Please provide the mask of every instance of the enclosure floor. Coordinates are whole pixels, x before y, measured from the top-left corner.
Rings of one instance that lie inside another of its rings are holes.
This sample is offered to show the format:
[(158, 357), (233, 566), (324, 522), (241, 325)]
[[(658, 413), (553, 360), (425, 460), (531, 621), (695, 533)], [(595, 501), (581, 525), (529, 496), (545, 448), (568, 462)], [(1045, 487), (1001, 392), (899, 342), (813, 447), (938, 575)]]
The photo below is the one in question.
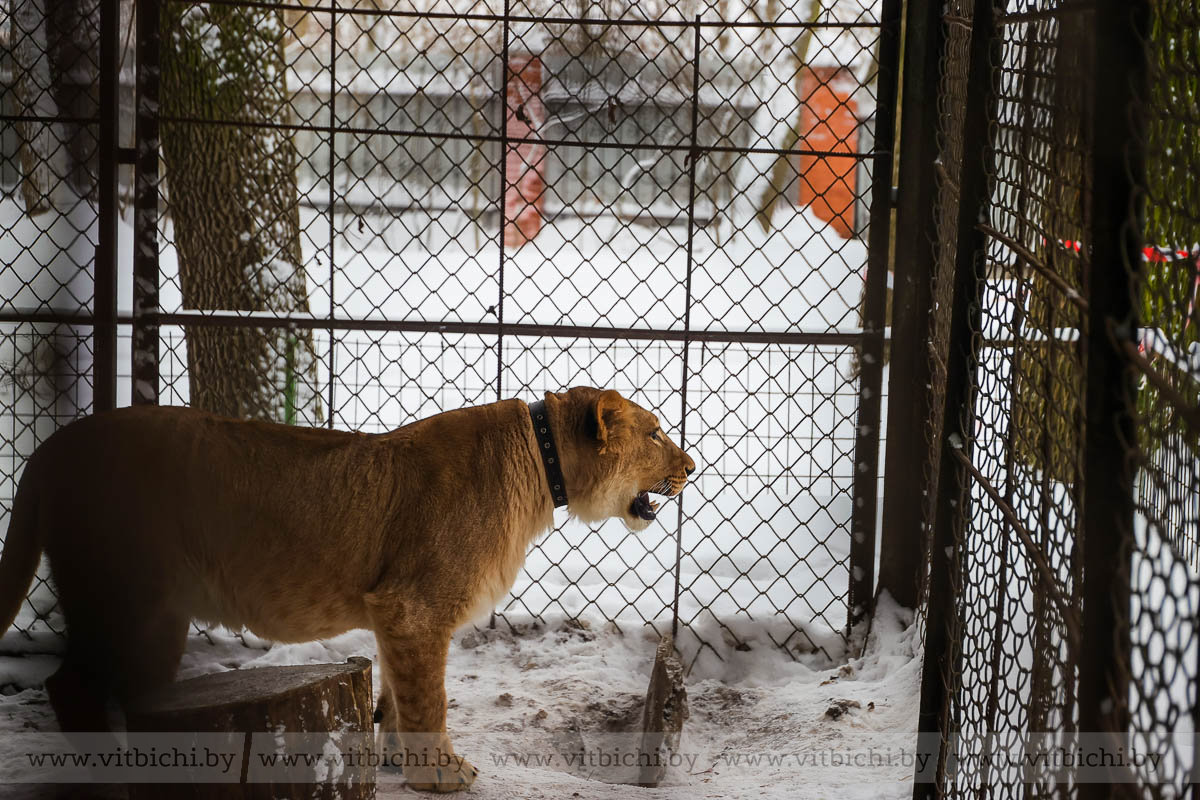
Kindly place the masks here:
[[(448, 723), (456, 749), (478, 767), (480, 775), (469, 796), (476, 798), (690, 798), (872, 798), (912, 796), (912, 764), (897, 758), (914, 740), (921, 659), (913, 654), (913, 632), (907, 613), (882, 608), (864, 656), (838, 665), (809, 654), (796, 662), (769, 641), (770, 626), (739, 625), (736, 632), (751, 648), (741, 651), (723, 643), (719, 629), (704, 631), (716, 647), (693, 661), (686, 683), (690, 709), (680, 749), (687, 762), (669, 769), (661, 787), (650, 790), (613, 782), (633, 778), (632, 769), (601, 764), (601, 753), (626, 749), (634, 739), (619, 733), (637, 730), (657, 637), (648, 629), (619, 633), (602, 625), (522, 624), (460, 631), (452, 645), (447, 677)], [(376, 656), (373, 637), (363, 630), (326, 641), (261, 649), (227, 635), (192, 638), (179, 677), (250, 666), (342, 661), (352, 655)], [(0, 699), (0, 766), (12, 757), (6, 734), (56, 728), (42, 689), (32, 687)], [(54, 657), (0, 657), (0, 673), (32, 680), (53, 669)], [(386, 775), (379, 787), (379, 798), (415, 797), (398, 776)], [(592, 763), (568, 765), (564, 753), (578, 750), (581, 741)], [(828, 713), (840, 700), (844, 714)], [(28, 792), (13, 787), (13, 796), (30, 796)]]

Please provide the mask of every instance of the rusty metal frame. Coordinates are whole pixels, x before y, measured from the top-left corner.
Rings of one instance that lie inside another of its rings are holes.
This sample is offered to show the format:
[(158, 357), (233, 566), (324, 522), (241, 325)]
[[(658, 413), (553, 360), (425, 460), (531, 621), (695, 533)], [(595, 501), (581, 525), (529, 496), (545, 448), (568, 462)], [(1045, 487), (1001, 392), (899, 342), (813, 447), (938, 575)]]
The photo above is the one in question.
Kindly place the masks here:
[[(875, 122), (875, 148), (879, 155), (876, 161), (869, 214), (871, 219), (866, 288), (863, 307), (861, 357), (862, 361), (855, 459), (861, 467), (856, 467), (851, 532), (851, 578), (848, 625), (852, 627), (873, 612), (880, 438), (882, 424), (881, 413), (886, 315), (886, 291), (892, 229), (893, 192), (891, 182), (893, 171), (900, 69), (901, 20), (902, 4), (899, 0), (885, 0), (882, 7), (878, 87), (879, 104)], [(896, 551), (907, 546), (887, 541), (882, 548), (890, 563), (899, 557)], [(910, 390), (901, 393), (901, 399), (916, 394)], [(897, 399), (894, 389), (889, 396)]]
[(99, 128), (97, 189), (98, 211), (98, 237), (94, 267), (94, 317), (92, 382), (94, 395), (93, 410), (97, 412), (113, 408), (116, 404), (117, 272), (117, 208), (119, 145), (118, 81), (120, 44), (119, 7), (117, 0), (104, 0), (100, 5), (99, 106), (100, 115)]
[[(1092, 110), (1090, 236), (1090, 271), (1086, 274), (1087, 328), (1084, 344), (1087, 368), (1084, 479), (1086, 483), (1082, 517), (1084, 585), (1082, 639), (1087, 658), (1081, 658), (1079, 684), (1080, 730), (1107, 733), (1113, 746), (1127, 746), (1131, 717), (1128, 704), (1111, 700), (1128, 696), (1131, 679), (1130, 602), (1130, 558), (1134, 550), (1134, 489), (1137, 437), (1134, 419), (1137, 388), (1124, 349), (1136, 340), (1139, 316), (1133, 294), (1142, 258), (1145, 201), (1139, 188), (1146, 185), (1145, 121), (1137, 106), (1148, 94), (1146, 43), (1150, 32), (1150, 0), (1130, 0), (1119, 4), (1101, 4), (1096, 8)], [(1106, 798), (1119, 794), (1109, 785), (1087, 784), (1080, 787), (1080, 798)], [(1107, 105), (1126, 111), (1111, 118), (1098, 111)], [(1113, 781), (1126, 777), (1114, 768)]]
[(937, 85), (938, 66), (944, 39), (939, 2), (932, 0), (906, 0), (905, 46), (895, 240), (891, 367), (887, 426), (888, 442), (886, 460), (879, 589), (888, 591), (901, 606), (918, 608), (923, 569), (924, 507), (922, 496), (927, 469), (913, 462), (914, 454), (926, 453), (924, 434), (926, 422), (937, 410), (931, 407), (929, 394), (918, 389), (930, 384), (929, 351), (931, 292), (936, 235), (935, 214), (938, 108), (930, 88)]

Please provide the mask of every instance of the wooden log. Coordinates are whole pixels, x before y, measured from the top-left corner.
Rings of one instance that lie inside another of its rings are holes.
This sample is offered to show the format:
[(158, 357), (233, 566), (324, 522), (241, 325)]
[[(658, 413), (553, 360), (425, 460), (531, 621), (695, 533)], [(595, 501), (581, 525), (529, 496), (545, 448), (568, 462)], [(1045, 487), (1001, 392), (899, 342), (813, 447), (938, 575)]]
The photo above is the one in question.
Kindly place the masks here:
[(645, 787), (656, 787), (663, 778), (672, 753), (678, 751), (683, 722), (688, 716), (687, 696), (683, 681), (684, 673), (682, 665), (674, 653), (673, 637), (669, 634), (662, 637), (656, 651), (656, 656), (648, 688), (642, 723), (642, 739), (638, 762), (641, 766), (638, 784)]
[[(129, 783), (129, 800), (157, 800), (164, 797), (212, 800), (219, 798), (318, 798), (358, 800), (375, 797), (375, 767), (371, 758), (373, 721), (370, 659), (353, 657), (345, 664), (268, 667), (229, 671), (179, 682), (143, 698), (128, 714), (127, 723), (131, 742), (155, 742), (142, 734), (159, 733), (159, 751), (196, 754), (198, 780), (218, 780), (205, 751), (206, 743), (218, 740), (231, 744), (222, 758), (237, 760), (231, 782), (153, 784)], [(362, 756), (355, 764), (332, 763), (328, 758), (289, 764), (277, 757), (281, 752), (330, 755), (352, 752)], [(184, 734), (195, 735), (193, 751), (187, 749)], [(179, 781), (177, 772), (168, 774), (171, 781)], [(213, 733), (233, 736), (213, 738)]]

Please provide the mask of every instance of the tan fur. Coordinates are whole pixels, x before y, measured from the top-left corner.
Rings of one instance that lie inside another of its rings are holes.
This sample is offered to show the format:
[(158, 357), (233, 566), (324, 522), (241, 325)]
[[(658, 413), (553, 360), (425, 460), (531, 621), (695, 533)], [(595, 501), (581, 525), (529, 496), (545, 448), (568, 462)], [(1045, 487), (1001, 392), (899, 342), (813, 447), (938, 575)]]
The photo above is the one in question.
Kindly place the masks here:
[[(88, 417), (57, 432), (33, 455), (22, 478), (0, 564), (0, 633), (12, 623), (43, 550), (47, 553), (69, 631), (64, 665), (46, 685), (64, 730), (101, 730), (104, 699), (112, 693), (125, 702), (174, 678), (191, 618), (243, 628), (278, 642), (308, 641), (363, 627), (375, 631), (381, 661), (383, 730), (402, 731), (401, 744), (413, 751), (429, 746), (451, 759), (447, 767), (406, 768), (406, 776), (417, 788), (449, 790), (470, 786), (476, 770), (454, 754), (445, 732), (444, 664), (452, 631), (493, 606), (511, 587), (531, 543), (552, 525), (553, 509), (525, 402), (513, 400), (438, 414), (383, 435), (370, 435), (231, 420), (184, 408), (136, 407)], [(619, 516), (635, 531), (650, 524), (630, 513), (637, 493), (659, 486), (664, 494), (678, 494), (695, 464), (657, 430), (657, 418), (614, 392), (579, 387), (545, 397), (573, 514), (588, 523)]]

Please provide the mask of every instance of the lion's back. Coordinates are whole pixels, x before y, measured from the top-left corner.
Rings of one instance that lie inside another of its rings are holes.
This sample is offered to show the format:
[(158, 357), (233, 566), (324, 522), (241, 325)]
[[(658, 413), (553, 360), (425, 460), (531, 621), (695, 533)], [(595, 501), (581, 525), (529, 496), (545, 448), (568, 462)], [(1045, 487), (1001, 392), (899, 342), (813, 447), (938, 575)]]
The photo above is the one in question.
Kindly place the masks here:
[(287, 627), (266, 624), (314, 601), (340, 622), (359, 612), (336, 597), (320, 597), (330, 584), (351, 585), (374, 550), (367, 541), (345, 542), (346, 537), (370, 537), (370, 520), (350, 518), (334, 470), (362, 454), (363, 435), (233, 420), (186, 408), (135, 407), (100, 414), (71, 423), (49, 438), (30, 461), (41, 502), (41, 536), (57, 580), (77, 589), (99, 582), (126, 595), (170, 597), (190, 615), (231, 625), (247, 624), (274, 638), (287, 638)]
[(198, 536), (211, 543), (258, 520), (268, 525), (272, 517), (284, 517), (286, 504), (322, 497), (319, 491), (330, 464), (345, 458), (343, 451), (357, 438), (355, 434), (225, 418), (189, 408), (140, 406), (113, 410), (78, 420), (58, 431), (39, 448), (29, 466), (50, 516), (60, 521), (56, 528), (113, 528), (105, 532), (131, 545), (146, 545), (146, 540), (175, 534), (193, 543)]

